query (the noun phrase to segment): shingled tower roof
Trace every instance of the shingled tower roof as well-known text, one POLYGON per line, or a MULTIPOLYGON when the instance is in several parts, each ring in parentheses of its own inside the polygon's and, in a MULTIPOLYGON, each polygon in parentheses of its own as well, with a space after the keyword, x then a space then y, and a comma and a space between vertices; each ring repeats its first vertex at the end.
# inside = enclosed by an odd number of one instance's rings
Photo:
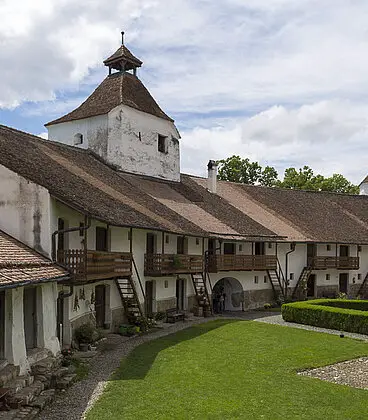
POLYGON ((77 108, 71 112, 44 125, 47 126, 83 119, 106 114, 119 105, 125 105, 138 110, 173 122, 173 120, 167 115, 163 111, 143 84, 138 78, 136 72, 137 68, 142 65, 142 61, 135 57, 124 44, 123 31, 122 34, 122 44, 115 53, 105 60, 104 63, 109 69, 109 75, 83 103, 77 108), (112 73, 113 68, 118 72, 112 73))

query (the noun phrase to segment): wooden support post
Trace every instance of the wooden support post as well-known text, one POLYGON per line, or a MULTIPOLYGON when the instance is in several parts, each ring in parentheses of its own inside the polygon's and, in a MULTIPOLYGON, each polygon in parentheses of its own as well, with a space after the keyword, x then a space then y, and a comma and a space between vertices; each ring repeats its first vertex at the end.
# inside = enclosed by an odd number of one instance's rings
POLYGON ((165 232, 162 232, 162 255, 166 254, 165 253, 165 232))
POLYGON ((134 253, 133 252, 133 228, 130 228, 129 234, 130 240, 130 254, 134 253))

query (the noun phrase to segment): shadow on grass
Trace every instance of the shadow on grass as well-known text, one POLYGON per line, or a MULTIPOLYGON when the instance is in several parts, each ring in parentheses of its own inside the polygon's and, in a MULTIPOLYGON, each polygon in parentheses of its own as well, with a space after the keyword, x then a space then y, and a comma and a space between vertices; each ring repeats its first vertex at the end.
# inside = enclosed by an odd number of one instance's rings
POLYGON ((150 342, 144 343, 137 347, 123 360, 119 369, 112 377, 109 381, 126 380, 137 380, 144 379, 154 362, 157 356, 161 351, 178 344, 184 341, 191 340, 202 335, 231 323, 242 321, 238 319, 226 319, 222 320, 217 320, 203 324, 199 324, 166 336, 159 338, 150 342))

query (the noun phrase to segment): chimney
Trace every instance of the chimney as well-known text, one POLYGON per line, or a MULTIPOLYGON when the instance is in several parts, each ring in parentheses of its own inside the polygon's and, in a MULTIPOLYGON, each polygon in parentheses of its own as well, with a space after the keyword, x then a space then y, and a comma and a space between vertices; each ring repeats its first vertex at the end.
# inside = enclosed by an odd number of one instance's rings
POLYGON ((121 34, 122 41, 122 45, 124 45, 124 31, 122 31, 121 34))
POLYGON ((210 160, 207 166, 208 168, 208 174, 207 187, 208 191, 214 194, 216 194, 217 188, 217 162, 213 160, 210 160))

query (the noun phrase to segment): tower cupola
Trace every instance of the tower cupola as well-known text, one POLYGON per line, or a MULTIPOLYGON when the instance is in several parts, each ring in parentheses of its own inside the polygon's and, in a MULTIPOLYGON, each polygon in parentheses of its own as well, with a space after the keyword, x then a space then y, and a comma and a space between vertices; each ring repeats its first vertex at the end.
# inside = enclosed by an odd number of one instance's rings
POLYGON ((115 53, 108 58, 102 63, 109 68, 109 75, 111 75, 113 69, 119 72, 127 72, 132 70, 135 76, 137 72, 137 68, 142 67, 142 61, 135 57, 125 45, 124 42, 124 32, 121 32, 122 40, 122 44, 115 53))

